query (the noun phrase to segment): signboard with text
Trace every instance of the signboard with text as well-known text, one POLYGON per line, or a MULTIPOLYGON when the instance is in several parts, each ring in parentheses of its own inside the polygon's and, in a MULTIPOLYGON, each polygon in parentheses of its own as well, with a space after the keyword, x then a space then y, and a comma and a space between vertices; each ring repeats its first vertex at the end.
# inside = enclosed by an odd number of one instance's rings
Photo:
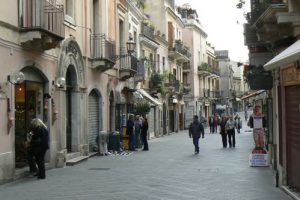
POLYGON ((252 153, 251 155, 250 153, 249 160, 249 165, 252 167, 263 167, 268 166, 268 154, 266 153, 257 153, 259 154, 252 153))

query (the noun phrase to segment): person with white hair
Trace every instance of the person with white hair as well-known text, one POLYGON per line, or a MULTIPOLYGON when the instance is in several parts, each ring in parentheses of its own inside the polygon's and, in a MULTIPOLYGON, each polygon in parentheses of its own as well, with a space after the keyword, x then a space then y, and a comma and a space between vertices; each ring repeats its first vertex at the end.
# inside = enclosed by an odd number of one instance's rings
POLYGON ((35 118, 31 120, 30 131, 32 135, 30 143, 30 147, 32 151, 36 161, 38 168, 38 173, 35 175, 40 179, 44 179, 46 178, 45 171, 45 154, 47 150, 48 148, 49 150, 49 136, 48 132, 47 127, 40 119, 36 118, 35 118))

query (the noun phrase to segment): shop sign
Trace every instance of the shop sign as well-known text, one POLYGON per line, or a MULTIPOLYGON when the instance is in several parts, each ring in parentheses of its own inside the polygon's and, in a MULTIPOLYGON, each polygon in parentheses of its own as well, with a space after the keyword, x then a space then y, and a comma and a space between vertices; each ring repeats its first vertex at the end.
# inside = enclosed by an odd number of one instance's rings
POLYGON ((249 166, 254 167, 263 167, 268 166, 268 154, 266 153, 257 153, 259 154, 252 153, 251 155, 250 153, 249 160, 249 166))

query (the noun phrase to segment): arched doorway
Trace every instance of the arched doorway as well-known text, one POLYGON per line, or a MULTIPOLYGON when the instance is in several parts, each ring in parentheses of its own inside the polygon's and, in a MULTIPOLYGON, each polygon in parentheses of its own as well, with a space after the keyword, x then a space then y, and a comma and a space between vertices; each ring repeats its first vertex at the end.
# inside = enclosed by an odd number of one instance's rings
POLYGON ((88 118, 88 138, 89 148, 89 152, 93 152, 97 151, 97 146, 96 139, 99 133, 102 128, 101 122, 102 116, 102 112, 101 108, 102 100, 101 96, 97 90, 93 89, 90 93, 88 97, 88 109, 89 113, 88 118))
POLYGON ((48 112, 48 107, 46 107, 49 95, 45 95, 47 92, 48 81, 41 71, 33 67, 26 67, 21 70, 25 76, 25 80, 23 83, 15 85, 15 106, 15 144, 15 168, 21 168, 27 166, 27 155, 28 153, 26 145, 24 143, 26 140, 29 129, 30 123, 33 118, 38 118, 42 120, 47 124, 48 120, 47 116, 48 112))
POLYGON ((111 131, 115 131, 115 108, 114 93, 112 92, 110 92, 109 99, 109 130, 111 131))
POLYGON ((82 155, 88 155, 88 135, 86 114, 87 112, 87 106, 88 96, 86 93, 85 66, 79 45, 73 37, 70 37, 63 41, 58 61, 58 65, 56 73, 56 93, 58 99, 59 111, 57 124, 58 144, 58 149, 69 153, 65 159, 67 160, 82 155), (57 81, 65 79, 65 84, 59 85, 57 81))
POLYGON ((74 112, 78 109, 76 106, 76 99, 75 90, 77 85, 77 81, 76 72, 74 66, 70 65, 67 70, 66 77, 66 127, 66 143, 67 151, 68 153, 73 151, 73 150, 72 146, 76 145, 75 138, 76 140, 76 136, 73 134, 75 125, 76 123, 76 119, 75 121, 76 116, 74 112))

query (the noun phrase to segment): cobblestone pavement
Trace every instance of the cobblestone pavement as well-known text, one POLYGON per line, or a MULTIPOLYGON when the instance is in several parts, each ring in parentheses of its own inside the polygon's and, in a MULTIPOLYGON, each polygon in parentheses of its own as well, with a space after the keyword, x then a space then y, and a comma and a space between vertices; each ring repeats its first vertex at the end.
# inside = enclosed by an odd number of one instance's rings
POLYGON ((92 157, 87 161, 75 166, 47 170, 47 178, 43 180, 38 180, 33 176, 0 186, 0 200, 23 200, 27 199, 50 200, 78 199, 83 200, 95 199, 110 200, 156 200, 160 199, 165 200, 282 200, 291 199, 280 189, 275 187, 275 180, 269 167, 252 168, 248 164, 248 156, 253 146, 252 133, 244 129, 240 134, 236 134, 237 145, 235 149, 222 149, 220 134, 206 134, 205 139, 200 141, 200 155, 194 155, 192 142, 185 131, 149 141, 150 152, 138 151, 126 156, 101 156, 92 157))

